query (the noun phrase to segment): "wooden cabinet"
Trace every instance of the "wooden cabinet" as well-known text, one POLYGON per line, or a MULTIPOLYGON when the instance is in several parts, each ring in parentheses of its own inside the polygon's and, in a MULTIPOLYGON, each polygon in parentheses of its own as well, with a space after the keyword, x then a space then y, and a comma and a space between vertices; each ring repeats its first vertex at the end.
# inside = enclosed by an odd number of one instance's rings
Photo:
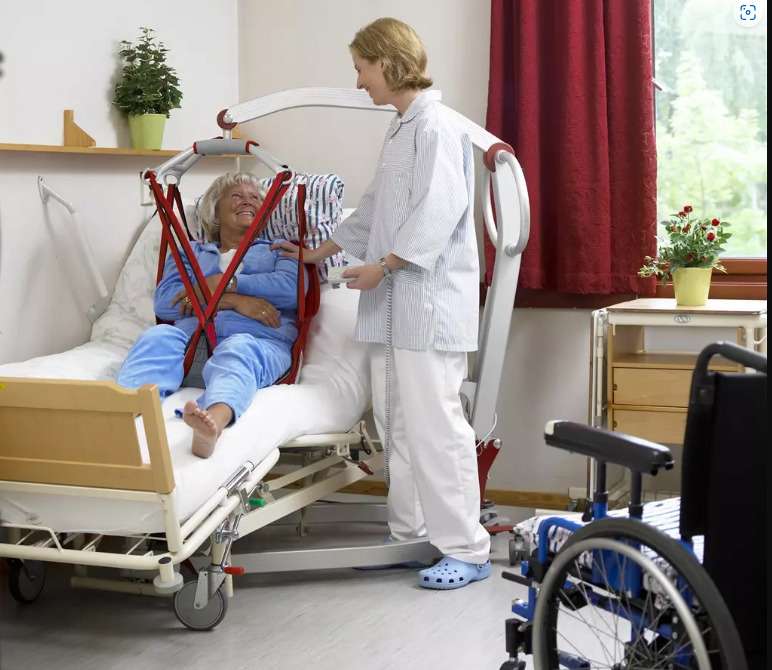
MULTIPOLYGON (((733 340, 742 346, 766 352, 766 300, 710 300, 704 307, 678 307, 673 299, 639 299, 615 305, 593 312, 591 333, 590 424, 669 445, 681 445, 684 437, 692 374, 702 344, 715 339, 712 334, 693 330, 701 328, 729 329, 729 336, 722 335, 721 339, 733 340), (669 344, 671 340, 675 343, 672 348, 662 346, 663 341, 669 344), (651 340, 660 340, 659 346, 651 346, 651 340), (660 328, 675 328, 676 332, 664 331, 660 328)), ((679 450, 675 448, 676 470, 643 481, 647 498, 675 495, 679 488, 679 450)), ((624 470, 613 467, 609 469, 610 503, 617 506, 626 504, 629 489, 624 470)), ((742 366, 714 357, 710 368, 742 372, 742 366)), ((588 492, 594 491, 594 468, 588 467, 588 492)))
POLYGON ((668 411, 664 409, 659 411, 637 408, 629 409, 610 409, 610 421, 614 431, 635 435, 646 439, 665 444, 677 444, 682 442, 686 423, 686 413, 682 411, 668 411))
POLYGON ((684 408, 688 406, 691 373, 688 369, 646 368, 627 367, 622 363, 612 368, 612 402, 614 406, 625 405, 660 406, 684 408))
MULTIPOLYGON (((708 327, 733 329, 737 343, 752 348, 763 348, 766 331, 766 301, 710 300, 705 307, 678 307, 672 299, 640 299, 611 306, 594 314, 594 323, 599 322, 603 325, 601 336, 606 342, 598 350, 605 359, 605 383, 596 385, 601 415, 607 428, 667 444, 679 444, 683 442, 692 373, 696 362, 698 351, 651 351, 647 346, 647 329, 667 326, 685 328, 708 327)), ((742 372, 742 366, 716 357, 711 364, 711 369, 742 372)), ((593 366, 603 365, 601 361, 594 360, 593 366)))

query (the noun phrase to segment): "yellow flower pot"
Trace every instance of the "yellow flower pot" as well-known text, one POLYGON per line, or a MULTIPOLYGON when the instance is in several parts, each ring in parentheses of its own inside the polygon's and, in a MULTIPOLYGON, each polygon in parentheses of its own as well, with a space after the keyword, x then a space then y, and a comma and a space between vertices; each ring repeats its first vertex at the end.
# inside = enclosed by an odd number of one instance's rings
POLYGON ((673 284, 676 302, 677 305, 686 306, 701 306, 706 304, 709 294, 712 272, 712 268, 679 268, 673 272, 673 284))
POLYGON ((166 119, 166 115, 162 114, 145 114, 141 115, 129 115, 128 120, 132 146, 136 149, 141 149, 160 150, 162 143, 163 135, 166 119))

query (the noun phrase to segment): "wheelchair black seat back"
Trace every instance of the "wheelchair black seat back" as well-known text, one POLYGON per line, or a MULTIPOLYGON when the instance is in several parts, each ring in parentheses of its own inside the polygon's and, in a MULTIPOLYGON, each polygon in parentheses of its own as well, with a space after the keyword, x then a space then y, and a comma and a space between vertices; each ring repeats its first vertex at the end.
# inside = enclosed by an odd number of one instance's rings
POLYGON ((766 389, 766 357, 733 344, 718 343, 707 346, 698 358, 692 380, 683 452, 682 500, 642 504, 642 476, 673 467, 670 448, 646 440, 566 421, 551 421, 545 429, 546 444, 594 458, 596 472, 594 497, 582 520, 558 516, 528 520, 531 545, 536 547, 521 564, 521 576, 505 573, 505 577, 528 587, 528 600, 515 599, 512 610, 518 616, 507 621, 507 649, 511 658, 501 668, 525 668, 520 654, 534 653, 536 670, 564 668, 683 668, 744 670, 766 667, 765 629, 766 569, 766 518, 764 479, 767 462, 766 389), (606 467, 610 462, 630 469, 631 495, 626 519, 623 511, 607 512, 606 467), (710 358, 718 354, 755 371, 747 374, 721 372, 709 369, 710 358))
POLYGON ((768 593, 767 572, 767 534, 769 526, 765 496, 765 477, 769 463, 766 358, 731 344, 719 343, 707 346, 700 355, 693 375, 683 453, 680 530, 682 537, 705 536, 703 566, 721 593, 738 628, 746 653, 749 668, 764 668, 766 656, 765 613, 768 593), (717 353, 755 370, 757 374, 714 372, 708 369, 709 359, 717 353))

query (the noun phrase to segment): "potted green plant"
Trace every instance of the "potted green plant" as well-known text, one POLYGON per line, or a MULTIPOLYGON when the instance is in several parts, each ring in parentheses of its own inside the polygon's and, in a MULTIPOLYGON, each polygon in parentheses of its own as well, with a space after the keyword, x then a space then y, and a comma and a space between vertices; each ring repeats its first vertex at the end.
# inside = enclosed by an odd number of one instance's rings
POLYGON ((726 230, 731 224, 718 218, 706 219, 698 219, 693 216, 693 207, 687 204, 683 209, 661 224, 665 227, 666 238, 660 238, 656 257, 645 256, 643 265, 638 274, 642 277, 658 276, 663 282, 672 279, 677 305, 700 306, 707 302, 713 268, 724 273, 726 270, 720 262, 720 255, 724 250, 724 245, 732 234, 726 230))
POLYGON ((122 62, 122 72, 114 90, 113 104, 127 115, 133 148, 150 149, 161 149, 165 122, 171 110, 180 107, 182 96, 176 71, 166 63, 168 49, 154 36, 154 30, 143 26, 138 40, 134 43, 123 40, 119 52, 122 62))

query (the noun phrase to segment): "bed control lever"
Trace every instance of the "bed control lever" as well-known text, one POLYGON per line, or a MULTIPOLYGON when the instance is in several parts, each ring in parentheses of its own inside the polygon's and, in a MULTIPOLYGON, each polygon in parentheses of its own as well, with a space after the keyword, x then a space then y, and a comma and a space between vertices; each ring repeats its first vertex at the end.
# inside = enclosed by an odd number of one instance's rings
MULTIPOLYGON (((352 450, 348 445, 337 445, 334 452, 337 456, 346 462, 356 465, 360 469, 367 475, 373 475, 374 473, 367 463, 360 460, 360 447, 358 446, 352 450)), ((362 447, 368 454, 372 454, 372 447, 370 452, 364 447, 362 447)))
POLYGON ((339 457, 346 462, 355 465, 367 475, 373 475, 374 473, 372 469, 363 461, 358 460, 342 454, 338 454, 339 457))

